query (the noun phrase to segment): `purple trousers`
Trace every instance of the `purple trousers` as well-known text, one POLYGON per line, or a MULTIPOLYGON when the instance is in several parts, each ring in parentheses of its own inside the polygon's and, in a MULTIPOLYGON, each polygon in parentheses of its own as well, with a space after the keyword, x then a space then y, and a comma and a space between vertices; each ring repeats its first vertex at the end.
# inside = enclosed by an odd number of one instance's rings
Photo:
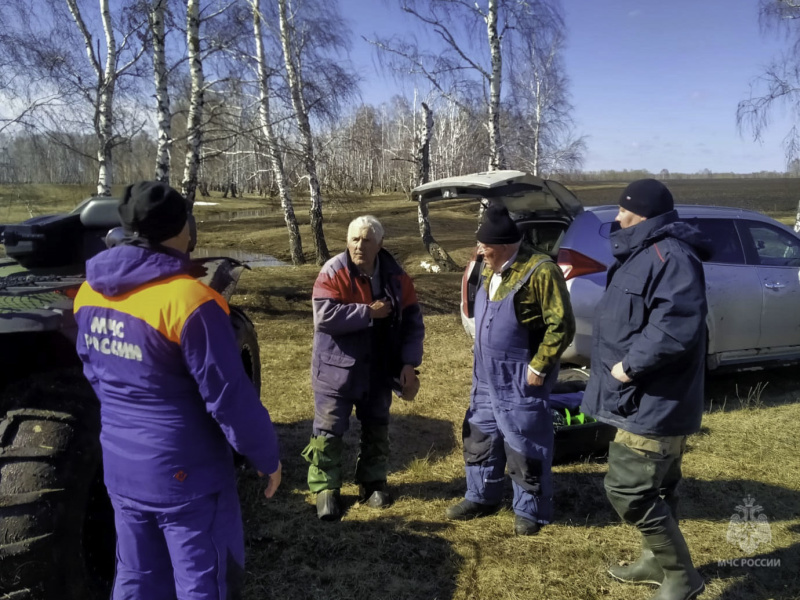
POLYGON ((109 494, 115 513, 117 537, 116 571, 111 600, 231 600, 240 598, 244 569, 244 544, 242 520, 237 490, 233 487, 217 493, 181 503, 161 504, 138 501, 112 493, 109 494))

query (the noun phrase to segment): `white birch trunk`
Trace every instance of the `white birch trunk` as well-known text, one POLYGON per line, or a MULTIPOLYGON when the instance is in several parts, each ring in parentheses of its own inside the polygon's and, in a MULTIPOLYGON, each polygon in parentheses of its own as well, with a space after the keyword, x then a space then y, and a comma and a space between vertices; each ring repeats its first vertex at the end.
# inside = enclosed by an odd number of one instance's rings
POLYGON ((505 162, 500 127, 500 104, 502 81, 502 65, 501 42, 497 29, 497 15, 498 11, 497 0, 489 0, 486 18, 488 38, 491 55, 492 70, 490 78, 490 96, 488 109, 489 115, 488 126, 490 150, 490 157, 489 170, 505 169, 505 162))
POLYGON ((301 74, 295 64, 295 53, 292 28, 288 21, 287 10, 287 0, 278 0, 281 39, 293 107, 302 141, 303 162, 309 179, 310 201, 310 221, 316 252, 316 263, 321 266, 330 258, 324 235, 323 226, 322 201, 314 154, 312 134, 304 99, 301 74))
POLYGON ((794 231, 800 233, 800 200, 798 203, 798 208, 796 217, 796 221, 794 227, 794 231))
POLYGON ((194 202, 198 179, 198 174, 200 162, 200 151, 202 143, 202 125, 204 98, 204 78, 200 48, 200 30, 199 0, 187 0, 187 49, 190 66, 191 88, 190 105, 187 123, 187 146, 182 186, 182 193, 190 203, 194 202))
MULTIPOLYGON (((427 202, 418 201, 418 223, 421 239, 426 249, 442 271, 458 271, 459 267, 445 250, 440 246, 431 233, 428 206, 427 202)), ((434 125, 433 112, 423 101, 421 107, 424 113, 423 123, 421 123, 418 138, 420 143, 417 151, 418 171, 417 185, 428 183, 430 167, 429 152, 434 125)))
POLYGON ((538 176, 540 171, 541 151, 541 135, 543 112, 542 108, 543 102, 541 91, 541 81, 538 77, 535 83, 536 90, 535 112, 535 120, 533 125, 532 138, 533 136, 532 145, 532 174, 538 176))
POLYGON ((99 56, 96 55, 93 46, 92 37, 87 28, 78 6, 76 0, 65 0, 74 20, 84 39, 87 55, 97 77, 97 86, 98 94, 96 100, 94 126, 98 142, 97 153, 98 167, 97 196, 110 196, 113 179, 112 173, 113 113, 112 109, 116 80, 116 41, 114 36, 109 7, 109 0, 100 0, 101 17, 105 34, 107 50, 105 69, 101 67, 99 56))
POLYGON ((153 45, 153 56, 154 78, 156 98, 157 134, 157 147, 155 171, 155 179, 162 182, 169 183, 171 150, 172 143, 170 99, 168 89, 168 73, 166 64, 165 45, 165 26, 164 19, 167 0, 153 0, 149 13, 149 20, 153 45))
POLYGON ((417 166, 418 170, 417 177, 417 186, 421 185, 428 182, 430 177, 430 144, 433 134, 434 121, 433 116, 433 112, 424 101, 421 104, 424 116, 418 135, 419 145, 417 151, 417 166))
POLYGON ((267 65, 262 35, 261 15, 258 6, 258 0, 250 0, 253 13, 253 27, 256 44, 256 56, 258 72, 259 98, 259 114, 263 133, 267 143, 274 178, 278 189, 285 220, 289 236, 290 251, 294 265, 300 265, 305 263, 302 247, 301 237, 289 189, 286 182, 283 162, 271 122, 267 65))

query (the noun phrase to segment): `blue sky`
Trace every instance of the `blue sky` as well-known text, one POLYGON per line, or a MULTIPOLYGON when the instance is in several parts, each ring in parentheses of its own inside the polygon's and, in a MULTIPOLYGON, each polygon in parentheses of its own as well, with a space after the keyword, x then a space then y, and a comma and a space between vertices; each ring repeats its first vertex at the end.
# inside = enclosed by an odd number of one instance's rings
MULTIPOLYGON (((782 109, 773 112, 772 123, 762 143, 754 142, 751 135, 737 132, 736 104, 749 96, 749 84, 788 43, 773 33, 762 33, 759 27, 756 0, 563 0, 568 40, 564 58, 571 85, 576 130, 587 137, 586 170, 643 168, 655 173, 664 170, 693 173, 707 168, 715 172, 782 171, 786 164, 781 142, 789 128, 788 114, 782 109)), ((411 35, 412 20, 396 8, 396 0, 340 0, 340 5, 353 30, 353 52, 351 58, 363 76, 362 91, 364 102, 379 103, 395 93, 409 93, 413 88, 378 72, 373 48, 360 38, 394 34, 411 35)), ((431 38, 417 28, 414 33, 421 43, 430 43, 431 38)))

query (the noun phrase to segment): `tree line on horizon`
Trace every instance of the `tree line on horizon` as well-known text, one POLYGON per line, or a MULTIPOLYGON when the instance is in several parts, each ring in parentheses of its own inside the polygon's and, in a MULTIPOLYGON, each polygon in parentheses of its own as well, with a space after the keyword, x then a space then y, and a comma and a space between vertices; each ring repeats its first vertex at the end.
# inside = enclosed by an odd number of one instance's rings
MULTIPOLYGON (((594 175, 581 172, 587 142, 573 130, 568 77, 561 57, 567 31, 560 0, 483 0, 473 3, 444 0, 394 0, 419 30, 427 30, 439 43, 426 48, 407 36, 366 37, 383 69, 414 88, 414 98, 396 96, 378 107, 360 102, 359 77, 347 59, 352 33, 334 0, 66 0, 4 0, 0 20, 0 94, 7 108, 0 116, 0 182, 95 183, 97 195, 109 195, 114 184, 152 178, 173 183, 191 201, 210 190, 279 196, 294 264, 305 261, 292 196, 305 187, 317 264, 329 258, 323 230, 323 195, 334 193, 405 192, 429 180, 470 172, 506 168, 577 180, 594 175)), ((426 211, 420 206, 419 223, 422 240, 430 240, 426 211)), ((661 178, 693 177, 707 171, 694 174, 656 173, 661 178)))

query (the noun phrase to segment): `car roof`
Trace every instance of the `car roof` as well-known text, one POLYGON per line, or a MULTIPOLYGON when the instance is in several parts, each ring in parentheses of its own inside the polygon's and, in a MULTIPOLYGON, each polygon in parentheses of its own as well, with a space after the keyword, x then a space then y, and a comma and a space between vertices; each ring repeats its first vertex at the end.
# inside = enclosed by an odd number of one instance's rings
MULTIPOLYGON (((675 207, 681 217, 732 218, 747 219, 773 223, 780 223, 772 218, 756 211, 740 208, 706 205, 676 204, 675 207)), ((617 214, 619 209, 619 205, 604 205, 598 206, 585 207, 585 210, 596 215, 601 222, 606 222, 613 221, 617 214)))

